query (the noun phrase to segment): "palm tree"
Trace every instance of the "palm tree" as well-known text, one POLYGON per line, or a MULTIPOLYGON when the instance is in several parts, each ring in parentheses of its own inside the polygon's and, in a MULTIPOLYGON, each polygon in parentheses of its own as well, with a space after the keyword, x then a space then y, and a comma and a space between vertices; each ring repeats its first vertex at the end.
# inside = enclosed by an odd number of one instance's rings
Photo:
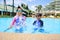
MULTIPOLYGON (((7 11, 7 9, 6 0, 4 0, 4 13, 8 12, 7 11)), ((2 15, 3 15, 3 14, 2 13, 2 15)))
POLYGON ((4 0, 4 11, 8 11, 7 10, 6 0, 4 0))
POLYGON ((29 10, 28 5, 26 5, 22 3, 21 5, 24 9, 29 10))
POLYGON ((29 6, 22 3, 21 6, 24 10, 22 11, 24 12, 28 15, 26 16, 32 16, 30 15, 34 12, 27 7, 29 6))
POLYGON ((22 3, 21 6, 22 7, 24 12, 26 12, 27 15, 29 15, 29 10, 28 5, 26 5, 22 3))
POLYGON ((5 12, 6 1, 7 0, 4 0, 4 10, 5 12))
POLYGON ((12 3, 13 6, 12 11, 14 14, 14 0, 13 1, 13 5, 12 3))
POLYGON ((42 7, 42 5, 38 5, 37 7, 36 5, 36 11, 39 13, 42 7))
POLYGON ((14 6, 15 8, 14 4, 14 0, 12 0, 13 4, 12 5, 8 5, 12 7, 12 13, 10 13, 10 16, 13 16, 14 14, 14 6))

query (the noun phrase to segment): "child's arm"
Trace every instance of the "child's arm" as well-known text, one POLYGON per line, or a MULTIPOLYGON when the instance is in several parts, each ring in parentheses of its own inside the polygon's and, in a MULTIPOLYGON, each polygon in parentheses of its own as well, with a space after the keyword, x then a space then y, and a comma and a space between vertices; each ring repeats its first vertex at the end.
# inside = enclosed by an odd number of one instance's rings
POLYGON ((4 30, 4 32, 5 32, 10 29, 12 28, 12 24, 10 27, 4 30))
POLYGON ((33 24, 34 26, 36 23, 36 21, 34 21, 33 24))
POLYGON ((16 18, 14 18, 9 28, 10 30, 12 28, 16 21, 16 18))
POLYGON ((23 20, 25 21, 26 20, 26 16, 23 16, 23 20))
POLYGON ((41 25, 39 26, 43 27, 43 21, 41 20, 40 19, 41 25))
POLYGON ((42 22, 42 27, 43 25, 43 20, 42 22))
POLYGON ((5 30, 4 31, 4 32, 12 28, 16 20, 15 18, 14 18, 10 26, 10 27, 5 30))

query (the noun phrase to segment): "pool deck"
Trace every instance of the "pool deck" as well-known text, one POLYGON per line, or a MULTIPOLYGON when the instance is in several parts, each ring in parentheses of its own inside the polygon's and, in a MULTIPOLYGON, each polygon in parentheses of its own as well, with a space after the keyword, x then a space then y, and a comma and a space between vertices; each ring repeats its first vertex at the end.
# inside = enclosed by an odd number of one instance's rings
POLYGON ((29 34, 17 33, 6 33, 0 32, 0 40, 60 40, 60 34, 29 34))

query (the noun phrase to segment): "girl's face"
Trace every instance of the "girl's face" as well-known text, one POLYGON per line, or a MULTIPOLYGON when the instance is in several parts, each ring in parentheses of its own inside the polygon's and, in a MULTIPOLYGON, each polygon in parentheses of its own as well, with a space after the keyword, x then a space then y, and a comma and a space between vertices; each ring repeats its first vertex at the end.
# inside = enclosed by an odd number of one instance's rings
POLYGON ((20 16, 23 14, 21 12, 17 12, 17 15, 20 16))
POLYGON ((22 14, 22 13, 21 9, 18 9, 17 14, 19 16, 23 15, 22 14))

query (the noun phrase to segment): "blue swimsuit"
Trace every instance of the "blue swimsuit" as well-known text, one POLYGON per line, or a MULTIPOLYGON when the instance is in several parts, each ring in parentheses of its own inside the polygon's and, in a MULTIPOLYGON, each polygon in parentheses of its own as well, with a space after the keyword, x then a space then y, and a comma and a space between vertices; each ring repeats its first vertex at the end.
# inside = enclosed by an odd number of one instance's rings
POLYGON ((33 25, 36 25, 38 27, 43 27, 43 21, 41 20, 37 20, 33 22, 33 25))
POLYGON ((20 17, 16 16, 15 16, 12 22, 12 25, 14 25, 16 29, 16 32, 23 32, 23 27, 25 23, 25 19, 24 16, 18 16, 20 17))
POLYGON ((37 29, 43 27, 43 21, 41 20, 35 20, 33 23, 34 27, 35 25, 34 31, 39 30, 37 29))

